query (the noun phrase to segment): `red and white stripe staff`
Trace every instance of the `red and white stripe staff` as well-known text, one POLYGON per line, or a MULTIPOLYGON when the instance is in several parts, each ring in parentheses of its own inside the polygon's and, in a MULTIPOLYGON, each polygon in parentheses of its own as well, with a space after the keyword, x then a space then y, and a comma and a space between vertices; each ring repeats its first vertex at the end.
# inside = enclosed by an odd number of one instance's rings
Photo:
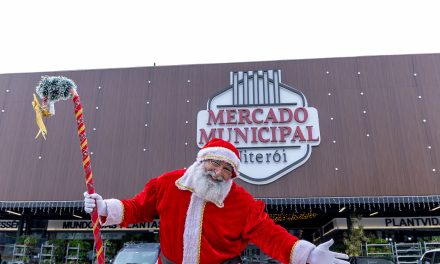
MULTIPOLYGON (((86 134, 86 130, 83 118, 83 110, 77 90, 76 84, 71 80, 65 77, 59 76, 42 76, 40 82, 36 88, 36 92, 43 101, 42 107, 34 95, 33 107, 36 113, 36 121, 41 131, 36 135, 42 134, 43 138, 47 132, 42 119, 42 116, 51 116, 55 114, 54 103, 60 100, 67 100, 73 98, 75 115, 76 116, 77 128, 81 151, 87 191, 90 194, 95 193, 91 162, 88 149, 88 144, 86 134)), ((99 221, 98 215, 96 209, 91 213, 97 260, 98 264, 105 264, 105 259, 99 221)))

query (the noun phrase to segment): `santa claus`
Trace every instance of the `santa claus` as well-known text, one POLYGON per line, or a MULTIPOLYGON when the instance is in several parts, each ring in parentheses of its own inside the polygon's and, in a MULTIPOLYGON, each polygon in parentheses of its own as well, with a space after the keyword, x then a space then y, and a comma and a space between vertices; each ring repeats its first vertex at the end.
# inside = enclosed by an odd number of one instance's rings
POLYGON ((128 200, 109 199, 103 200, 101 195, 84 193, 85 211, 89 213, 97 209, 102 226, 118 224, 123 227, 131 224, 153 220, 160 217, 160 233, 161 255, 158 263, 184 263, 188 264, 203 263, 241 263, 240 254, 250 242, 258 246, 268 255, 284 263, 305 264, 349 264, 342 259, 348 259, 347 255, 330 251, 332 240, 318 246, 289 234, 284 228, 274 223, 265 211, 263 201, 257 201, 243 188, 233 180, 237 176, 240 162, 238 150, 230 143, 214 137, 198 153, 196 161, 186 170, 171 171, 149 181, 141 192, 128 200))

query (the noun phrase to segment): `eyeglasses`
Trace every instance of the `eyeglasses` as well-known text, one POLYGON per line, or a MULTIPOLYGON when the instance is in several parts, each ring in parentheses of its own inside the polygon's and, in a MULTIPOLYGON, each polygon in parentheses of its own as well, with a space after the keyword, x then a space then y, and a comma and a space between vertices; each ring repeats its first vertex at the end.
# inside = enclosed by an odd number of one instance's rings
POLYGON ((216 170, 220 168, 221 168, 222 176, 229 178, 231 178, 233 175, 233 168, 228 163, 216 160, 213 160, 211 159, 206 162, 216 170))

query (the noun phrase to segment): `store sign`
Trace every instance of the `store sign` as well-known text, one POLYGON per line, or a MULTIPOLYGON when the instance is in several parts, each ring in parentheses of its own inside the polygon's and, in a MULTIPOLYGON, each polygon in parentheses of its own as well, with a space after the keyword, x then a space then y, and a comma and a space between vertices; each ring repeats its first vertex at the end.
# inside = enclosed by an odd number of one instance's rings
POLYGON ((440 228, 440 217, 405 217, 401 218, 363 218, 360 224, 364 225, 364 229, 376 229, 381 228, 385 229, 404 228, 440 228))
MULTIPOLYGON (((412 229, 423 228, 440 228, 440 217, 434 216, 427 216, 425 217, 401 217, 379 218, 363 218, 359 221, 359 225, 361 225, 366 229, 403 229, 408 228, 412 229)), ((346 218, 336 218, 331 221, 322 227, 325 234, 329 233, 335 230, 346 230, 348 227, 346 218)))
POLYGON ((18 220, 0 220, 0 231, 16 231, 18 230, 19 222, 18 220))
POLYGON ((213 137, 221 138, 234 144, 240 151, 241 161, 239 178, 247 182, 258 185, 271 183, 305 163, 311 155, 312 147, 320 145, 320 132, 318 116, 318 111, 314 108, 308 106, 306 98, 302 92, 281 82, 281 70, 268 70, 264 71, 230 72, 230 85, 226 89, 222 90, 209 99, 206 110, 199 111, 197 118, 197 143, 200 148, 213 137))
MULTIPOLYGON (((79 221, 71 220, 49 220, 47 231, 88 231, 93 229, 92 221, 86 220, 77 220, 79 221)), ((132 224, 125 228, 122 228, 118 225, 102 226, 101 229, 103 231, 109 230, 110 231, 117 231, 140 230, 159 230, 159 223, 160 225, 158 218, 152 222, 145 222, 137 224, 132 224)))

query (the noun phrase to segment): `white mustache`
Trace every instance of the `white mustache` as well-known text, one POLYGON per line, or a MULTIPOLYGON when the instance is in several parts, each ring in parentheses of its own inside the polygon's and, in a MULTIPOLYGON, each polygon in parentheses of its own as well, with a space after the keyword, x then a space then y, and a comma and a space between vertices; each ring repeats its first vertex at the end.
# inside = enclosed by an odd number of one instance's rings
POLYGON ((207 176, 211 177, 214 181, 219 182, 224 182, 224 181, 223 177, 219 176, 216 175, 215 172, 211 171, 206 171, 205 174, 205 176, 207 176))

